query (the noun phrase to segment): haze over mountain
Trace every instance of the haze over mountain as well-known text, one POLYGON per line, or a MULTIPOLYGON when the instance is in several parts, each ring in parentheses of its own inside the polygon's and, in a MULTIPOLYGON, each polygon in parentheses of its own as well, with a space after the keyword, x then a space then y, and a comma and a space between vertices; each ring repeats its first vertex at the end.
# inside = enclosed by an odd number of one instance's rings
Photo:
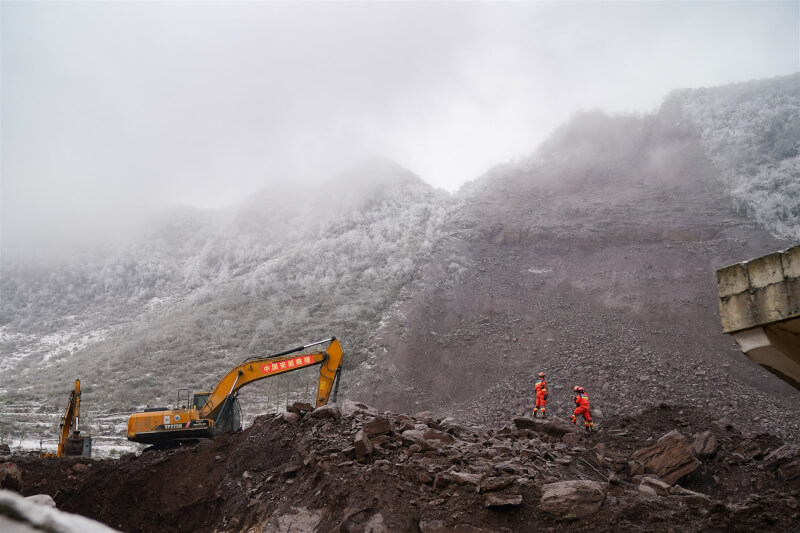
MULTIPOLYGON (((714 269, 798 242, 800 232, 800 74, 787 77, 671 93, 655 114, 610 116, 598 111, 578 113, 528 158, 493 169, 452 196, 430 186, 395 162, 373 159, 313 190, 284 186, 265 189, 235 209, 216 211, 187 208, 163 212, 144 234, 118 248, 77 254, 47 265, 4 257, 0 282, 0 368, 4 402, 36 401, 51 409, 61 405, 73 379, 82 378, 86 409, 127 413, 136 406, 173 404, 178 388, 207 389, 239 361, 336 334, 347 352, 341 393, 383 409, 410 411, 456 409, 468 418, 499 422, 523 411, 531 395, 532 375, 542 369, 552 376, 554 407, 566 401, 568 388, 579 382, 595 395, 601 418, 663 402, 703 406, 722 416, 787 435, 798 435, 798 393, 747 360, 720 331, 714 269)), ((308 377, 291 375, 243 390, 244 407, 254 416, 270 397, 279 402, 291 390, 305 391, 308 377)))

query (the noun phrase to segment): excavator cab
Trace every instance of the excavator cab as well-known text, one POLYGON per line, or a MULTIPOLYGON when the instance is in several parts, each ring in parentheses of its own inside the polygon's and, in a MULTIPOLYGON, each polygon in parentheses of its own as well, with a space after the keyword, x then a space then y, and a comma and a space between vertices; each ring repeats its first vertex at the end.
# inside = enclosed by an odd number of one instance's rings
POLYGON ((195 392, 193 396, 192 408, 196 410, 201 410, 205 406, 208 401, 210 396, 211 396, 211 392, 195 392))

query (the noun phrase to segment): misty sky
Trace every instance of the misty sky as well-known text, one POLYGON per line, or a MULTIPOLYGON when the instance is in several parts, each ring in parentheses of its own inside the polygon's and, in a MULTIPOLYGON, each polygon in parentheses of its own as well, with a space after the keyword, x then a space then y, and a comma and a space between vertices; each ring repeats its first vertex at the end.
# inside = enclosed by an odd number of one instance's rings
POLYGON ((341 3, 171 3, 137 2, 37 3, 4 1, 0 6, 2 22, 2 231, 4 246, 32 237, 69 238, 137 216, 144 207, 183 203, 206 207, 226 207, 274 180, 314 181, 331 177, 359 159, 377 155, 393 159, 433 185, 451 191, 495 165, 530 153, 559 125, 578 109, 599 108, 612 112, 653 111, 672 88, 711 86, 800 72, 800 6, 799 2, 341 3))

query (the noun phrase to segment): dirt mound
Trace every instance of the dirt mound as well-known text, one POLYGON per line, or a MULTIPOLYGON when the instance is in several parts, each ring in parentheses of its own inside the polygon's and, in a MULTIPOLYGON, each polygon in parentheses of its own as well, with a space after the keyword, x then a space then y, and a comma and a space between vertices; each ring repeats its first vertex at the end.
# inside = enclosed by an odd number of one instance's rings
POLYGON ((378 412, 361 404, 343 403, 343 414, 336 408, 259 417, 252 427, 207 444, 110 460, 13 458, 23 472, 25 494, 49 493, 62 510, 79 513, 124 531, 419 531, 430 532, 479 531, 524 531, 534 522, 539 530, 563 530, 565 523, 579 521, 579 529, 602 531, 679 530, 683 531, 748 530, 792 531, 800 514, 800 463, 797 449, 770 435, 745 435, 724 421, 714 421, 700 409, 662 406, 633 417, 607 423, 601 431, 590 433, 563 421, 516 418, 500 430, 464 424, 452 418, 436 419, 428 413, 409 415, 378 412), (675 485, 660 482, 654 471, 667 479, 676 472, 673 459, 681 446, 685 456, 675 485), (638 461, 637 450, 675 441, 677 446, 638 461), (678 440, 661 439, 662 435, 677 429, 678 440))

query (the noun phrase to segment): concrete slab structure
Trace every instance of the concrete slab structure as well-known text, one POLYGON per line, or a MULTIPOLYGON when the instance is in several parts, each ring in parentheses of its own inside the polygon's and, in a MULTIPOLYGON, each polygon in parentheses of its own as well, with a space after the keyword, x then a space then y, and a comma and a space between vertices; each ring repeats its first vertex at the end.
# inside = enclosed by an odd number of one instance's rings
POLYGON ((732 335, 743 351, 749 358, 777 375, 800 390, 800 244, 792 248, 719 269, 717 273, 720 314, 724 332, 732 335))

